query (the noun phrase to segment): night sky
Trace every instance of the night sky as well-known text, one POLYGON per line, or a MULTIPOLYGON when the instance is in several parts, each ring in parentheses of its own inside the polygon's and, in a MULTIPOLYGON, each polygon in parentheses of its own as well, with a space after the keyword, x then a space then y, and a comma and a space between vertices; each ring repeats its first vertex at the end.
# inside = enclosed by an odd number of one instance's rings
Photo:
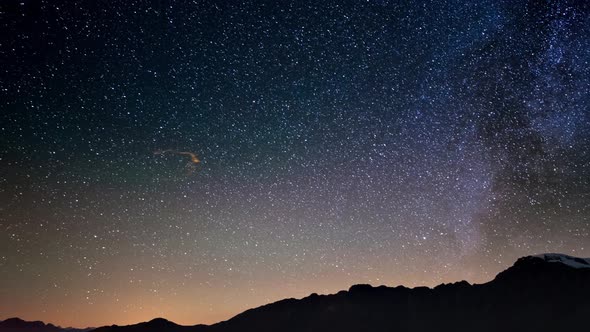
POLYGON ((78 1, 2 0, 0 10, 0 319, 16 316, 68 326, 92 326, 135 323, 161 316, 181 324, 213 323, 268 302, 316 293, 333 293, 357 283, 416 286, 456 281, 487 282, 521 256, 551 251, 590 258, 590 3, 584 1, 506 0, 472 1, 200 1, 78 1))

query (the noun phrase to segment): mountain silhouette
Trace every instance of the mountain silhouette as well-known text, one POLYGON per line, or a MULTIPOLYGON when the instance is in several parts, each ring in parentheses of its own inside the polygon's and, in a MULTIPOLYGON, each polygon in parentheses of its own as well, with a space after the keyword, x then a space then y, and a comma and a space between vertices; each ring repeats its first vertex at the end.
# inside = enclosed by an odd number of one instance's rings
MULTIPOLYGON (((211 325, 182 326, 160 318, 144 323, 126 326, 107 326, 96 329, 92 332, 153 332, 160 331, 183 332, 224 332, 245 331, 260 332, 281 331, 290 332, 341 331, 345 332, 360 331, 551 331, 588 330, 590 326, 590 260, 559 254, 543 254, 519 258, 513 266, 500 273, 489 283, 472 285, 465 281, 440 285, 433 288, 424 287, 408 288, 402 286, 394 287, 363 285, 354 285, 349 290, 330 295, 313 294, 303 299, 286 299, 246 311, 226 321, 211 325)), ((26 332, 53 332, 53 330, 26 330, 26 332)), ((17 330, 5 330, 0 322, 0 332, 17 330)))
POLYGON ((10 318, 0 322, 0 331, 3 332, 87 332, 95 328, 86 328, 82 329, 74 328, 64 328, 50 324, 46 324, 40 321, 25 321, 19 318, 10 318))
POLYGON ((244 312, 228 321, 211 326, 211 331, 423 331, 563 331, 590 327, 590 260, 556 254, 522 257, 513 266, 499 274, 493 281, 479 285, 471 285, 465 281, 440 285, 432 289, 424 287, 413 288, 358 285, 334 295, 321 296, 313 295, 301 300, 286 300, 244 312))
POLYGON ((113 325, 106 327, 102 327, 94 330, 94 331, 125 332, 164 332, 162 331, 171 332, 193 332, 208 331, 206 325, 186 326, 179 325, 167 320, 163 318, 157 318, 147 322, 132 325, 122 326, 113 325))

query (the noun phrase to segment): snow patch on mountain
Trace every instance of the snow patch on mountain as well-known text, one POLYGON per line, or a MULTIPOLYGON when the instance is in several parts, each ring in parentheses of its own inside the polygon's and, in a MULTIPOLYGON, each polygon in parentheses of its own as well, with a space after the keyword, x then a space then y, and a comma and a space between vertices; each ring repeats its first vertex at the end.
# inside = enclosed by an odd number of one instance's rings
POLYGON ((533 255, 532 257, 540 258, 548 262, 554 263, 561 263, 574 268, 590 268, 590 258, 580 258, 567 255, 563 254, 553 253, 544 253, 546 254, 533 255))

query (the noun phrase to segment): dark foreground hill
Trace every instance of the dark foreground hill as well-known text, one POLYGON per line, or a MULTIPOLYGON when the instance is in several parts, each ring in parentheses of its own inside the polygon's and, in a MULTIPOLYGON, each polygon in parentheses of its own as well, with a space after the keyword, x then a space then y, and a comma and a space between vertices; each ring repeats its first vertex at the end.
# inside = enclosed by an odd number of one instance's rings
POLYGON ((368 285, 358 285, 334 295, 321 296, 313 295, 301 300, 286 300, 247 311, 225 322, 213 325, 208 331, 363 331, 569 331, 590 330, 590 261, 563 255, 548 254, 521 258, 512 267, 501 273, 492 281, 481 285, 471 285, 465 282, 437 286, 433 289, 422 287, 411 289, 403 287, 372 287, 368 285))
MULTIPOLYGON (((288 299, 246 311, 227 321, 208 326, 180 326, 163 319, 127 326, 110 326, 98 328, 94 332, 154 332, 159 331, 182 332, 226 332, 243 331, 258 332, 283 331, 287 332, 338 331, 545 331, 590 331, 590 260, 557 254, 545 254, 521 258, 513 266, 497 275, 493 281, 479 285, 471 285, 465 281, 440 285, 432 289, 426 287, 408 288, 401 286, 393 288, 383 286, 357 285, 333 295, 313 295, 299 300, 288 299)), ((0 328, 0 332, 8 331, 0 328)))

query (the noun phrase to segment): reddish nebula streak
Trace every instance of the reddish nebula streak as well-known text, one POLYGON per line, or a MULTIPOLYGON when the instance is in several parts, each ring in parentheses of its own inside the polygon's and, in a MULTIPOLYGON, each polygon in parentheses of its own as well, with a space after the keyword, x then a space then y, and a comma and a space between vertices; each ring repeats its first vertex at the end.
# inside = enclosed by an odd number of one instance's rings
POLYGON ((195 153, 184 151, 178 151, 170 149, 166 149, 168 150, 160 150, 154 151, 155 156, 156 155, 168 153, 183 155, 186 155, 190 157, 190 162, 194 164, 196 164, 200 163, 200 161, 196 155, 195 153))

